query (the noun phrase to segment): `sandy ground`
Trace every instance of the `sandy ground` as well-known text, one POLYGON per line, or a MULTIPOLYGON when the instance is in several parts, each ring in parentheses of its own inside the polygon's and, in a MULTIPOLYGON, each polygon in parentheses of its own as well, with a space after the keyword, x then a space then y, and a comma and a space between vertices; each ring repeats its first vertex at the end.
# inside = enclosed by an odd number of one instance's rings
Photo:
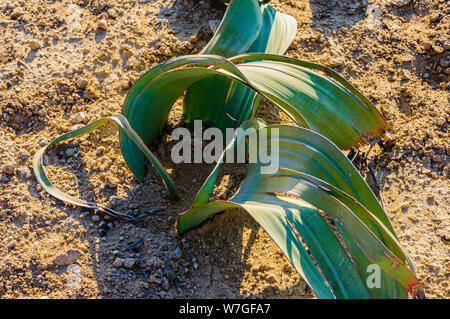
MULTIPOLYGON (((211 36, 209 21, 221 18, 225 9, 220 6, 204 7, 196 1, 136 0, 107 1, 87 0, 0 0, 0 249, 0 297, 5 298, 172 298, 176 297, 215 298, 247 297, 296 298, 314 298, 313 294, 272 241, 254 221, 241 210, 228 211, 179 239, 174 232, 175 215, 186 208, 212 167, 203 165, 172 165, 167 157, 169 143, 156 148, 181 190, 182 200, 175 202, 169 200, 160 180, 150 168, 144 184, 138 184, 126 167, 119 150, 117 129, 111 125, 88 136, 53 148, 45 159, 53 183, 69 193, 110 205, 120 211, 141 212, 163 208, 163 213, 135 223, 112 220, 101 214, 69 206, 48 196, 37 183, 31 171, 33 153, 55 137, 93 119, 119 112, 128 88, 146 70, 157 63, 179 55, 198 52, 211 36), (126 248, 142 239, 144 243, 133 249, 126 248)), ((298 20, 298 34, 286 55, 319 62, 332 67, 346 77, 383 111, 389 121, 392 138, 385 151, 375 146, 366 162, 361 155, 354 160, 370 184, 375 185, 366 165, 370 162, 375 168, 385 206, 402 244, 410 255, 429 298, 448 298, 450 221, 448 212, 449 164, 450 147, 448 143, 450 51, 450 5, 444 0, 384 0, 362 1, 272 0, 273 6, 298 20)), ((223 196, 239 185, 244 171, 225 167, 216 191, 223 196)), ((285 116, 266 103, 259 113, 270 121, 285 121, 285 116)), ((177 105, 171 119, 168 131, 179 124, 181 107, 177 105)))

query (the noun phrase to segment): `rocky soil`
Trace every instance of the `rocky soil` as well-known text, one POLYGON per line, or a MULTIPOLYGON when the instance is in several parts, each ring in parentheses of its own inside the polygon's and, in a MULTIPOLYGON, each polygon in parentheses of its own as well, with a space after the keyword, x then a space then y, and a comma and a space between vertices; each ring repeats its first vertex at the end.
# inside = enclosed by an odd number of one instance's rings
MULTIPOLYGON (((265 232, 241 210, 231 210, 179 238, 174 231, 175 215, 186 208, 212 167, 205 165, 172 165, 167 155, 169 144, 162 143, 156 150, 181 190, 182 201, 170 201, 157 174, 150 168, 144 183, 138 184, 126 166, 120 153, 116 127, 112 124, 87 136, 53 148, 45 159, 52 181, 68 193, 132 213, 152 211, 162 208, 162 212, 138 222, 114 220, 103 214, 69 206, 47 195, 38 184, 32 173, 32 158, 36 150, 61 134, 97 118, 119 112, 128 89, 141 74, 154 65, 178 55, 198 53, 212 35, 210 20, 221 19, 225 8, 209 1, 127 0, 21 0, 12 1, 0 0, 0 233, 0 297, 5 298, 262 298, 314 298, 313 294, 265 232)), ((377 146, 365 157, 366 148, 356 155, 355 163, 373 187, 378 189, 401 242, 411 258, 430 298, 448 298, 450 222, 448 210, 449 162, 450 149, 448 136, 450 75, 450 4, 443 0, 339 0, 272 0, 273 7, 298 19, 298 33, 287 55, 328 65, 339 72, 371 99, 388 119, 391 135, 384 150, 377 146), (374 168, 377 184, 369 171, 369 165, 374 168)), ((227 196, 239 184, 244 172, 234 167, 225 167, 217 187, 219 196, 227 196)), ((286 117, 265 102, 259 114, 269 121, 286 121, 286 117)), ((181 107, 178 103, 174 110, 163 142, 167 141, 171 129, 180 124, 181 107)))

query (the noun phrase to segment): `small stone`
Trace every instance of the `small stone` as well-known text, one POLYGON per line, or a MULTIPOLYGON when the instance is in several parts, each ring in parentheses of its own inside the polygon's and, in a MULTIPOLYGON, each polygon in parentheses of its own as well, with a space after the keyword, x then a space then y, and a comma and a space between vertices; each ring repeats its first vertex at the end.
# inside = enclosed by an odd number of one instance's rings
POLYGON ((85 113, 84 112, 80 112, 72 115, 70 119, 73 121, 75 121, 77 123, 85 123, 85 122, 87 118, 85 113))
POLYGON ((17 8, 10 14, 10 18, 13 20, 15 20, 25 14, 25 12, 20 9, 17 9, 17 8))
POLYGON ((106 20, 102 19, 98 22, 97 27, 99 29, 107 30, 107 26, 108 28, 106 20))
POLYGON ((428 41, 424 43, 424 49, 427 50, 431 50, 432 46, 432 43, 428 41))
POLYGON ((96 215, 93 215, 92 218, 93 221, 96 222, 100 221, 100 216, 96 215))
POLYGON ((24 167, 21 167, 16 170, 16 171, 18 178, 22 180, 27 180, 29 177, 30 173, 29 169, 24 167))
MULTIPOLYGON (((40 138, 38 142, 40 146, 44 146, 44 145, 48 144, 48 140, 45 138, 40 138)), ((45 157, 44 158, 45 160, 45 157)))
POLYGON ((148 257, 143 259, 140 264, 142 265, 140 266, 146 270, 150 270, 154 267, 155 268, 161 268, 163 264, 163 261, 159 258, 155 256, 153 256, 149 258, 148 257))
POLYGON ((444 125, 446 123, 446 119, 441 117, 441 119, 440 117, 437 121, 437 124, 440 126, 444 125))
POLYGON ((152 283, 159 285, 162 283, 162 280, 157 277, 158 276, 152 275, 149 278, 149 282, 152 283))
POLYGON ((67 150, 66 148, 65 155, 68 157, 72 157, 75 152, 76 151, 72 148, 68 148, 67 150))
POLYGON ((403 7, 411 3, 412 0, 393 0, 392 3, 394 5, 398 7, 403 7))
POLYGON ((433 159, 434 162, 439 163, 443 162, 443 158, 439 155, 434 155, 432 159, 433 159))
POLYGON ((29 42, 29 46, 33 51, 38 49, 42 46, 41 45, 38 41, 35 40, 33 40, 29 42))
POLYGON ((411 74, 409 70, 403 69, 402 71, 402 75, 401 80, 410 80, 411 76, 411 74))
POLYGON ((79 78, 76 83, 76 86, 81 89, 85 88, 88 85, 89 81, 87 79, 83 78, 79 78))
POLYGON ((105 152, 105 148, 104 146, 101 146, 97 147, 96 151, 97 155, 99 155, 103 154, 104 150, 105 152))
POLYGON ((100 228, 98 231, 99 236, 101 237, 105 237, 107 233, 107 230, 104 228, 100 228))
POLYGON ((69 95, 66 99, 66 103, 71 104, 75 103, 74 102, 74 98, 73 97, 69 95))
POLYGON ((210 6, 210 5, 207 1, 203 1, 203 0, 198 3, 204 8, 209 8, 210 6))
POLYGON ((440 14, 437 12, 435 12, 431 14, 429 18, 431 22, 435 22, 436 21, 440 18, 440 14))
POLYGON ((85 211, 81 213, 79 217, 81 218, 79 219, 84 219, 91 213, 89 211, 85 211))
POLYGON ((169 256, 170 259, 179 259, 181 256, 181 251, 179 247, 177 247, 169 256))
POLYGON ((9 249, 11 249, 15 248, 16 244, 16 241, 12 240, 9 244, 8 242, 7 248, 9 249))
POLYGON ((126 268, 132 268, 134 265, 136 261, 136 259, 134 258, 127 258, 123 261, 125 262, 123 263, 126 268))
POLYGON ((344 63, 343 59, 335 59, 331 61, 328 66, 331 67, 339 67, 343 65, 344 65, 345 61, 344 63))
POLYGON ((4 165, 3 164, 3 169, 2 169, 4 173, 11 175, 13 175, 15 172, 15 165, 12 163, 8 163, 4 165))
POLYGON ((409 205, 408 203, 402 203, 400 207, 402 208, 400 209, 406 209, 410 206, 409 205))
POLYGON ((73 249, 71 249, 64 254, 59 255, 54 259, 54 263, 58 265, 68 265, 72 264, 75 260, 82 256, 82 254, 80 251, 73 249))
POLYGON ((125 260, 121 258, 118 257, 114 260, 113 265, 113 266, 117 268, 123 266, 125 260))
POLYGON ((444 48, 436 44, 435 43, 432 47, 435 53, 438 54, 442 54, 444 52, 444 48))

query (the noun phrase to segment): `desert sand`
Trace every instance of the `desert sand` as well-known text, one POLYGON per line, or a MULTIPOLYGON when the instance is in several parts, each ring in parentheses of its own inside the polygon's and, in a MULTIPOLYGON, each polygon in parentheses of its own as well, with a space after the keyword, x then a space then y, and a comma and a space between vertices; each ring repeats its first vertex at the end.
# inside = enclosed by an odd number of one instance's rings
MULTIPOLYGON (((119 0, 0 0, 0 234, 0 298, 315 298, 314 294, 263 230, 242 210, 227 211, 180 238, 173 230, 177 214, 187 208, 213 166, 194 164, 172 165, 169 158, 171 130, 181 124, 181 103, 175 106, 166 132, 155 149, 181 191, 182 200, 171 201, 160 179, 150 167, 144 183, 139 184, 126 166, 119 149, 117 128, 112 124, 89 135, 52 148, 45 160, 52 182, 70 194, 101 203, 124 212, 144 212, 162 208, 163 212, 138 222, 115 221, 101 213, 66 205, 44 193, 31 171, 34 152, 57 136, 98 118, 120 112, 127 90, 140 75, 156 64, 179 55, 198 53, 212 35, 211 25, 223 16, 225 8, 214 1, 119 0), (125 249, 141 240, 135 249, 125 249)), ((279 11, 294 16, 298 23, 298 33, 286 55, 320 63, 336 70, 367 96, 387 118, 391 135, 384 151, 376 145, 365 159, 368 147, 362 147, 354 162, 370 185, 377 188, 367 166, 374 166, 383 202, 401 243, 411 258, 428 298, 448 298, 450 222, 448 207, 450 145, 448 135, 450 75, 450 3, 443 0, 329 0, 274 0, 270 3, 279 11)), ((239 184, 245 171, 225 166, 215 193, 227 197, 239 184)), ((287 117, 266 101, 258 114, 269 122, 288 122, 287 117)))

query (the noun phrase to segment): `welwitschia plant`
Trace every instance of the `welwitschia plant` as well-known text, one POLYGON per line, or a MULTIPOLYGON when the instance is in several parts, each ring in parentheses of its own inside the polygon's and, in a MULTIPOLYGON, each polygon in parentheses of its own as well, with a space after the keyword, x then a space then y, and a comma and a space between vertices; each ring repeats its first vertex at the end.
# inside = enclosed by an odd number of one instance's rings
POLYGON ((423 290, 383 208, 353 165, 341 151, 363 143, 376 141, 387 128, 386 122, 371 102, 349 83, 331 69, 309 62, 282 56, 295 36, 296 22, 292 17, 279 13, 267 4, 254 0, 235 0, 230 3, 224 18, 216 33, 201 54, 178 57, 153 67, 140 78, 129 91, 120 114, 98 120, 86 126, 58 137, 34 156, 34 171, 37 179, 46 191, 57 198, 72 204, 95 209, 129 220, 133 218, 104 206, 65 194, 52 185, 45 172, 43 157, 46 149, 64 140, 88 133, 111 119, 120 126, 120 143, 125 161, 139 181, 144 179, 146 160, 150 161, 159 173, 172 197, 178 198, 176 187, 162 165, 148 147, 158 141, 166 126, 169 114, 175 102, 184 95, 184 116, 187 123, 199 118, 209 125, 222 129, 239 128, 219 159, 217 165, 196 196, 191 209, 179 215, 176 229, 181 233, 198 226, 219 212, 236 207, 244 209, 264 228, 311 287, 319 298, 406 298, 409 292, 415 297, 424 297, 423 290), (257 161, 249 163, 247 175, 235 195, 225 200, 212 200, 211 195, 223 160, 234 148, 236 143, 244 143, 249 154, 256 148, 278 146, 275 162, 257 161), (279 125, 267 126, 255 116, 261 98, 266 98, 286 113, 298 126, 279 125), (375 287, 368 283, 369 277, 368 269, 380 267, 379 285, 375 287), (247 137, 239 131, 253 129, 247 137), (251 138, 262 133, 267 139, 251 138))

